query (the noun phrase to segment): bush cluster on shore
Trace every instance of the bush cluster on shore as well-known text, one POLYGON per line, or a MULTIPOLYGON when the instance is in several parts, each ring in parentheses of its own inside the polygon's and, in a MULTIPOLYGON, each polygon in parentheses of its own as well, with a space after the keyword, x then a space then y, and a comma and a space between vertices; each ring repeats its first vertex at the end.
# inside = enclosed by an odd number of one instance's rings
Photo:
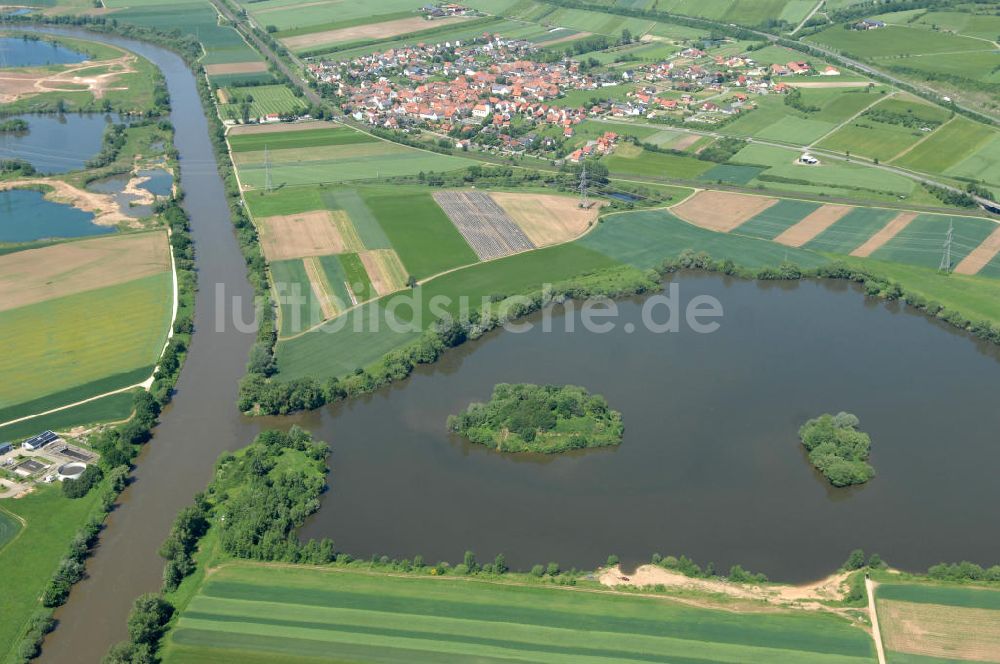
POLYGON ((489 446, 501 452, 514 452, 525 451, 549 454, 585 448, 619 445, 623 435, 622 414, 611 409, 603 396, 589 394, 584 388, 575 386, 541 386, 529 384, 497 384, 488 403, 473 403, 461 414, 449 416, 447 423, 449 430, 460 434, 472 442, 489 446))

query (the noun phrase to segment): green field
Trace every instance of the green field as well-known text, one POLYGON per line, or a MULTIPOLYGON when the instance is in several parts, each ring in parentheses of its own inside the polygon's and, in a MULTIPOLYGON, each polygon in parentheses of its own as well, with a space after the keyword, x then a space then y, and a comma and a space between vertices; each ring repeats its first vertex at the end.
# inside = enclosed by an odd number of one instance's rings
POLYGON ((952 251, 953 264, 957 264, 997 228, 992 220, 970 217, 954 217, 943 215, 922 214, 915 218, 911 223, 892 239, 881 247, 871 256, 875 259, 920 265, 934 268, 939 266, 943 252, 943 246, 950 223, 954 223, 954 236, 952 251))
POLYGON ((244 134, 232 134, 228 138, 232 152, 256 152, 264 149, 275 150, 304 148, 374 142, 379 140, 369 135, 346 127, 332 125, 328 127, 282 132, 271 132, 244 134))
POLYGON ((298 0, 266 0, 262 2, 240 2, 261 25, 272 25, 283 31, 304 27, 310 27, 317 30, 334 29, 326 26, 336 19, 334 26, 348 24, 352 21, 357 20, 367 23, 379 22, 394 17, 396 13, 411 15, 421 5, 405 0, 379 0, 377 5, 361 3, 348 3, 332 0, 322 2, 298 0))
POLYGON ((878 159, 883 162, 889 161, 930 134, 900 125, 878 122, 866 117, 859 117, 858 119, 840 129, 820 142, 817 147, 824 149, 878 159))
MULTIPOLYGON (((459 170, 475 163, 468 159, 439 154, 408 147, 386 141, 375 141, 353 144, 335 144, 319 147, 304 147, 295 149, 273 150, 268 147, 274 187, 341 182, 388 177, 416 175, 421 172, 459 170)), ((263 188, 265 181, 265 151, 235 153, 237 167, 243 184, 255 188, 263 188)))
POLYGON ((207 53, 202 60, 202 64, 260 61, 262 57, 247 45, 237 31, 231 27, 219 25, 218 14, 210 3, 205 0, 174 0, 168 4, 160 0, 105 0, 104 6, 114 10, 114 19, 120 22, 155 28, 167 32, 175 29, 184 34, 195 35, 203 45, 207 53))
POLYGON ((282 116, 292 115, 305 108, 306 104, 300 98, 296 97, 287 85, 270 85, 230 88, 226 90, 231 102, 220 106, 220 113, 225 117, 232 119, 240 119, 242 113, 241 109, 245 100, 250 103, 249 117, 253 119, 261 118, 271 114, 282 116))
POLYGON ((347 253, 338 256, 347 283, 359 302, 364 302, 371 299, 377 295, 374 289, 364 266, 357 253, 347 253))
POLYGON ((454 267, 475 263, 479 260, 475 253, 427 191, 415 188, 405 189, 383 187, 364 190, 363 194, 365 203, 376 219, 410 275, 421 279, 454 267))
POLYGON ((375 216, 357 189, 339 188, 323 194, 323 200, 328 208, 342 210, 348 214, 363 244, 366 249, 392 249, 392 245, 375 216))
POLYGON ((45 430, 64 431, 76 426, 97 423, 116 422, 128 419, 132 413, 135 394, 141 387, 134 390, 111 395, 53 413, 5 426, 0 428, 0 440, 16 440, 29 437, 45 430))
POLYGON ((652 152, 640 150, 636 153, 622 149, 627 146, 622 146, 613 154, 605 158, 604 162, 612 175, 634 175, 693 180, 715 166, 713 162, 699 160, 695 158, 667 153, 652 152))
MULTIPOLYGON (((312 288, 302 259, 277 260, 270 263, 271 276, 280 312, 280 336, 288 336, 299 333, 319 323, 324 319, 317 297, 312 288)), ((350 303, 349 299, 345 302, 350 303)))
POLYGON ((1000 590, 948 585, 912 584, 897 584, 884 583, 879 585, 877 595, 879 599, 893 600, 995 610, 1000 610, 1000 590))
POLYGON ((16 650, 28 620, 33 613, 41 608, 40 597, 53 572, 66 553, 78 527, 99 508, 101 490, 93 490, 84 498, 73 500, 64 497, 58 485, 42 485, 30 494, 17 500, 5 500, 2 507, 26 523, 16 538, 0 549, 0 569, 4 570, 3 591, 0 598, 0 661, 15 661, 16 650))
POLYGON ((21 525, 20 521, 0 508, 0 550, 10 542, 11 542, 21 529, 21 525))
POLYGON ((881 29, 862 31, 845 29, 839 24, 813 35, 807 37, 805 41, 812 41, 860 58, 880 58, 887 57, 896 58, 903 55, 949 53, 963 51, 983 51, 989 47, 983 41, 946 33, 930 31, 911 27, 891 25, 881 29))
POLYGON ((190 602, 165 640, 164 661, 169 664, 221 661, 268 662, 279 656, 283 661, 392 662, 474 662, 494 663, 514 661, 593 663, 641 661, 762 663, 766 662, 847 664, 871 661, 873 646, 865 633, 838 618, 820 613, 739 613, 697 608, 664 599, 631 596, 607 592, 587 593, 555 588, 412 576, 398 577, 360 572, 231 563, 213 572, 190 602))
POLYGON ((883 209, 856 207, 810 241, 804 247, 811 250, 842 254, 848 254, 859 246, 899 214, 899 211, 883 209))
POLYGON ((989 139, 977 150, 954 165, 947 169, 946 173, 954 176, 982 180, 995 185, 1000 184, 1000 134, 994 133, 993 138, 989 139))
POLYGON ((737 227, 734 232, 740 234, 767 240, 773 239, 820 207, 818 203, 787 199, 781 199, 775 204, 737 227))
MULTIPOLYGON (((0 344, 5 350, 0 356, 0 373, 6 378, 0 385, 0 407, 8 407, 100 380, 110 375, 121 375, 129 381, 134 377, 129 372, 154 364, 161 352, 170 320, 172 305, 172 274, 166 272, 122 284, 45 301, 0 313, 0 344)), ((125 382, 107 389, 116 389, 133 383, 125 382)))
POLYGON ((926 140, 895 162, 896 165, 932 173, 941 173, 970 157, 997 137, 996 132, 990 128, 957 115, 952 121, 938 129, 926 140))
POLYGON ((771 95, 755 100, 759 107, 744 114, 721 129, 723 133, 739 136, 749 136, 790 143, 808 145, 835 129, 837 125, 869 106, 882 100, 882 96, 876 93, 864 92, 865 88, 855 89, 801 89, 802 104, 820 109, 806 114, 784 103, 784 96, 771 95))

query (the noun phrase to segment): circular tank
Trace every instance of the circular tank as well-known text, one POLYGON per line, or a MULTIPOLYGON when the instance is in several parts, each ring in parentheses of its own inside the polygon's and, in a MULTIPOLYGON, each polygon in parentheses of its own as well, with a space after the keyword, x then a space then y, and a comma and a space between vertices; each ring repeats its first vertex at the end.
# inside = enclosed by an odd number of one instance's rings
POLYGON ((57 472, 60 480, 73 479, 77 479, 83 473, 87 466, 86 464, 79 462, 71 462, 63 465, 58 468, 57 472))

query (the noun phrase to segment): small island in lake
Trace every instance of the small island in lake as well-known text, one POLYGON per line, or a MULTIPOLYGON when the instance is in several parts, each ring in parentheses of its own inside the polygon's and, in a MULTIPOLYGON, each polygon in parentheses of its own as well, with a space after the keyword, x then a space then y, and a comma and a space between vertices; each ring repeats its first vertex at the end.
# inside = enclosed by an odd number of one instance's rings
POLYGON ((472 403, 463 413, 448 417, 448 428, 475 443, 487 445, 501 452, 532 452, 550 454, 577 449, 613 446, 621 443, 623 436, 622 414, 611 409, 603 396, 589 394, 584 388, 575 386, 541 386, 530 384, 497 384, 488 403, 472 403))
POLYGON ((874 468, 868 463, 871 441, 868 434, 857 430, 859 419, 853 414, 841 412, 836 415, 825 414, 809 421, 801 427, 799 433, 802 443, 808 451, 809 461, 835 486, 840 487, 865 483, 875 475, 874 468))

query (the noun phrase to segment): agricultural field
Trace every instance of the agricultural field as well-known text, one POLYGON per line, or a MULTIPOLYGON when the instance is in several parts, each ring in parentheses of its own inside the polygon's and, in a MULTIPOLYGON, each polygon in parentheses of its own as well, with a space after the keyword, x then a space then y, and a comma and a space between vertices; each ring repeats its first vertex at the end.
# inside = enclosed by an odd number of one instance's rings
POLYGON ((699 160, 695 158, 667 153, 650 152, 629 144, 621 144, 613 154, 605 158, 604 162, 612 175, 633 175, 694 180, 716 165, 712 162, 699 160))
POLYGON ((845 254, 935 268, 939 265, 944 241, 949 225, 954 224, 953 261, 959 273, 975 275, 990 266, 1000 251, 1000 226, 991 220, 979 217, 924 214, 883 209, 840 205, 821 205, 815 202, 723 192, 703 191, 673 207, 671 212, 692 224, 709 230, 773 241, 782 245, 830 253, 845 254))
POLYGON ((303 100, 295 96, 290 88, 285 85, 264 85, 223 89, 220 98, 225 98, 228 102, 220 105, 220 113, 225 118, 236 120, 240 120, 242 115, 242 108, 245 103, 249 106, 249 118, 258 119, 274 114, 281 116, 293 115, 305 108, 306 104, 303 100))
POLYGON ((340 0, 265 0, 251 2, 243 1, 239 2, 260 25, 277 27, 279 37, 296 30, 307 29, 314 31, 334 29, 339 25, 371 23, 389 20, 403 16, 413 16, 420 5, 406 0, 380 0, 377 5, 345 2, 340 0))
POLYGON ((582 211, 573 197, 547 194, 450 190, 434 193, 419 186, 363 186, 349 187, 306 187, 246 196, 268 260, 281 310, 281 336, 286 339, 371 299, 403 289, 411 277, 418 280, 479 261, 570 241, 586 232, 596 221, 600 204, 582 211), (499 237, 519 239, 495 254, 482 241, 499 237))
POLYGON ((836 664, 871 661, 873 644, 864 632, 835 617, 819 613, 735 613, 694 607, 667 600, 605 592, 583 593, 570 590, 412 575, 401 577, 343 570, 231 563, 219 568, 203 582, 165 639, 164 661, 169 664, 215 661, 267 662, 278 656, 304 662, 329 658, 331 651, 344 660, 392 662, 499 662, 513 659, 546 662, 647 661, 660 658, 723 662, 828 662, 836 664))
POLYGON ((220 25, 217 12, 211 4, 204 0, 174 0, 168 4, 160 0, 105 0, 105 7, 113 11, 114 18, 120 22, 155 28, 167 32, 176 29, 182 33, 195 35, 207 51, 201 62, 205 65, 255 62, 262 62, 261 56, 245 42, 234 28, 220 25))
POLYGON ((901 56, 983 51, 989 48, 983 41, 948 33, 931 31, 906 26, 892 25, 875 30, 856 30, 846 29, 841 25, 835 25, 816 34, 808 36, 805 40, 817 43, 856 57, 868 59, 889 58, 897 58, 901 56))
POLYGON ((317 31, 303 33, 302 29, 295 30, 280 37, 282 43, 293 52, 300 52, 343 44, 389 39, 405 35, 415 34, 430 30, 445 30, 451 27, 457 27, 462 23, 474 19, 470 17, 455 17, 429 21, 419 14, 410 14, 405 16, 382 21, 338 26, 317 31))
POLYGON ((0 339, 6 351, 0 359, 0 369, 7 378, 0 388, 0 423, 145 381, 161 353, 172 314, 172 276, 166 238, 163 232, 149 232, 82 240, 0 255, 0 288, 12 296, 5 298, 0 315, 0 339))
POLYGON ((929 138, 895 161, 896 165, 932 173, 942 173, 971 157, 997 138, 997 134, 993 129, 960 116, 957 116, 932 134, 929 138))
POLYGON ((307 130, 285 129, 285 125, 262 127, 263 131, 234 135, 231 139, 234 160, 244 189, 262 189, 265 184, 265 148, 269 159, 273 186, 278 188, 312 184, 332 183, 416 174, 433 171, 441 172, 463 168, 474 163, 470 160, 421 150, 378 139, 368 135, 338 127, 316 129, 310 123, 307 130))
POLYGON ((876 589, 876 605, 888 664, 932 664, 948 662, 983 662, 996 661, 996 653, 1000 651, 1000 591, 970 587, 893 583, 882 583, 876 589))
POLYGON ((847 152, 888 161, 922 141, 927 139, 951 118, 949 112, 908 95, 894 95, 877 102, 840 129, 824 138, 816 147, 842 152, 847 152))
POLYGON ((22 528, 21 523, 17 518, 4 511, 0 507, 0 550, 15 538, 22 528))

